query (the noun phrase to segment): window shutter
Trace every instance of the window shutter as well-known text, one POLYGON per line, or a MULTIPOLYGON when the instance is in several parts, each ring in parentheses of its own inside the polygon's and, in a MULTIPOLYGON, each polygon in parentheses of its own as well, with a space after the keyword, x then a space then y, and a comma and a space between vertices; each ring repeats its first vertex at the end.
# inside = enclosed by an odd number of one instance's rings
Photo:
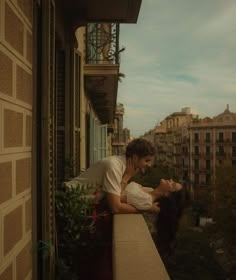
POLYGON ((44 0, 42 3, 43 12, 42 17, 43 24, 42 29, 42 94, 42 164, 41 162, 42 171, 42 241, 49 245, 48 249, 40 250, 41 254, 43 279, 48 280, 54 280, 55 252, 55 235, 54 204, 55 174, 55 93, 54 89, 55 85, 54 83, 55 51, 55 6, 53 0, 48 1, 44 0))
POLYGON ((56 171, 56 188, 60 188, 64 180, 65 172, 65 50, 57 50, 56 55, 56 83, 56 153, 55 157, 56 171))
POLYGON ((73 130, 74 150, 74 154, 75 168, 74 173, 75 171, 75 175, 78 175, 80 171, 80 86, 81 66, 81 58, 79 54, 75 49, 74 52, 74 83, 73 87, 74 99, 74 125, 73 130))
POLYGON ((90 140, 90 159, 88 160, 90 160, 89 164, 90 162, 90 165, 94 163, 94 120, 92 116, 91 115, 90 113, 90 126, 89 124, 90 130, 90 134, 89 132, 90 138, 89 136, 90 140))
POLYGON ((99 126, 99 135, 98 139, 99 139, 98 145, 98 149, 99 155, 98 154, 99 159, 102 159, 107 156, 107 124, 99 126))

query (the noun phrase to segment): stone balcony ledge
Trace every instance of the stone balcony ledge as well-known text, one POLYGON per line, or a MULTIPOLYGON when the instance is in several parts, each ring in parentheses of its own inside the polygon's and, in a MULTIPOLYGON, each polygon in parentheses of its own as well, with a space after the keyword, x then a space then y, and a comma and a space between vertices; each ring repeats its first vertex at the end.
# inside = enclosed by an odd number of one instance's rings
POLYGON ((140 214, 122 214, 114 215, 113 228, 113 280, 157 280, 171 280, 162 261, 153 241, 146 223, 142 215, 140 214))

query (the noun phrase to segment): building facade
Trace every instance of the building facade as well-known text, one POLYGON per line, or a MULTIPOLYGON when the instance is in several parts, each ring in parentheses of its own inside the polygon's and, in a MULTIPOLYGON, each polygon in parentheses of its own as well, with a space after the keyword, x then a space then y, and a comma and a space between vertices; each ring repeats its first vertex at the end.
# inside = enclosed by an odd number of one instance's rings
POLYGON ((36 279, 54 280, 56 237, 54 214, 54 196, 55 188, 60 186, 63 180, 68 179, 87 167, 97 159, 107 155, 112 131, 107 128, 113 123, 116 104, 119 70, 119 23, 135 23, 138 17, 141 1, 100 1, 26 0, 0 0, 0 7, 0 279, 11 279, 16 280, 36 279))
POLYGON ((112 139, 112 154, 117 155, 123 155, 125 152, 126 147, 130 140, 130 133, 129 129, 125 128, 123 128, 123 117, 125 113, 124 107, 123 104, 119 103, 118 103, 116 107, 114 122, 114 129, 112 139))
POLYGON ((228 104, 226 110, 222 113, 215 117, 200 119, 188 112, 174 113, 167 117, 161 124, 162 125, 156 127, 154 135, 155 137, 155 144, 157 148, 157 162, 158 162, 174 170, 175 174, 186 183, 192 193, 194 192, 194 188, 213 185, 217 167, 221 165, 227 165, 231 166, 236 165, 236 113, 230 112, 228 104))
POLYGON ((207 118, 202 120, 197 123, 194 123, 189 126, 189 156, 190 160, 189 173, 190 182, 192 182, 193 186, 208 186, 214 183, 216 171, 216 168, 221 165, 228 166, 232 166, 236 165, 235 157, 236 155, 236 113, 231 113, 227 105, 227 109, 222 113, 211 119, 207 118))

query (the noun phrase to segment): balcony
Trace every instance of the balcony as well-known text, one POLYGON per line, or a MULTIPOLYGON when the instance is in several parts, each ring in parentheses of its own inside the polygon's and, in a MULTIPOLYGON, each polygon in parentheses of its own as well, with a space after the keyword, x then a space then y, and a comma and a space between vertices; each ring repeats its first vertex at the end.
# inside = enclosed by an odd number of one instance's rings
POLYGON ((200 167, 199 170, 201 172, 208 173, 212 172, 212 168, 208 166, 209 167, 200 167))
POLYGON ((216 152, 216 157, 219 158, 220 157, 221 158, 226 156, 226 153, 224 152, 216 152))
POLYGON ((74 30, 80 26, 85 24, 89 22, 106 22, 129 23, 136 23, 138 18, 142 0, 98 0, 71 0, 70 2, 66 1, 60 0, 62 7, 65 12, 65 15, 67 15, 67 22, 74 30))
POLYGON ((201 153, 199 152, 193 152, 192 155, 192 157, 200 157, 201 155, 201 153))
POLYGON ((204 158, 207 158, 212 159, 213 157, 213 153, 211 152, 209 153, 204 153, 202 154, 204 158))
POLYGON ((102 123, 111 123, 114 117, 116 106, 118 84, 119 72, 119 24, 111 23, 113 24, 107 24, 103 23, 101 24, 95 23, 93 24, 88 24, 86 28, 85 43, 86 48, 85 51, 85 63, 84 68, 85 90, 90 99, 97 114, 102 123))
POLYGON ((142 215, 132 214, 127 214, 123 215, 114 215, 113 234, 113 278, 116 280, 144 280, 142 279, 154 280, 158 279, 165 280, 170 279, 164 266, 164 265, 154 244, 152 238, 142 215))
MULTIPOLYGON (((83 184, 79 187, 77 177, 64 183, 65 189, 57 192, 57 201, 56 205, 57 213, 56 217, 58 234, 58 253, 59 259, 65 262, 71 270, 72 274, 80 279, 133 280, 141 280, 145 279, 152 280, 157 279, 166 280, 170 279, 152 238, 151 233, 142 214, 122 214, 110 215, 102 203, 99 208, 97 203, 94 204, 97 198, 91 187, 86 191, 83 184)), ((152 216, 147 218, 150 222, 155 223, 152 216)), ((59 267, 59 272, 64 272, 63 267, 59 267)), ((68 277, 62 279, 73 279, 68 277)))

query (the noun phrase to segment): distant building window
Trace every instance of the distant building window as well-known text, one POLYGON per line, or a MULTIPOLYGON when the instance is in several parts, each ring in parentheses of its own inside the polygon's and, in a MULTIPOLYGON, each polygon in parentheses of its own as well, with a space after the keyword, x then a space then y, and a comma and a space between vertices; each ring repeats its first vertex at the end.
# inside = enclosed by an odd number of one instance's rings
POLYGON ((236 157, 236 146, 232 146, 232 156, 235 157, 236 157))
POLYGON ((220 160, 218 161, 219 165, 222 165, 222 160, 220 160))
POLYGON ((210 142, 210 133, 208 131, 205 136, 205 140, 206 142, 210 142))
POLYGON ((194 161, 194 165, 195 169, 197 169, 198 171, 199 167, 199 160, 197 159, 195 160, 194 161))
POLYGON ((232 160, 232 166, 236 166, 236 160, 232 160))
POLYGON ((199 134, 198 133, 194 133, 194 142, 199 142, 199 134))
POLYGON ((187 179, 188 177, 188 171, 184 171, 184 179, 187 179))
POLYGON ((219 155, 224 155, 224 146, 219 146, 219 155))
POLYGON ((194 177, 194 182, 195 184, 199 184, 199 174, 195 174, 194 177))
POLYGON ((232 132, 232 142, 236 142, 236 132, 232 132))
POLYGON ((211 182, 211 174, 206 174, 206 180, 205 180, 207 185, 209 185, 211 182))
POLYGON ((195 146, 194 149, 194 153, 195 155, 199 155, 199 146, 195 146))
POLYGON ((219 139, 218 137, 219 142, 223 142, 224 140, 224 133, 223 132, 219 132, 219 137, 218 135, 219 139))
POLYGON ((209 170, 210 170, 211 166, 211 164, 210 160, 206 160, 206 169, 209 170))
POLYGON ((206 155, 210 155, 211 149, 211 147, 210 146, 206 146, 206 155))

